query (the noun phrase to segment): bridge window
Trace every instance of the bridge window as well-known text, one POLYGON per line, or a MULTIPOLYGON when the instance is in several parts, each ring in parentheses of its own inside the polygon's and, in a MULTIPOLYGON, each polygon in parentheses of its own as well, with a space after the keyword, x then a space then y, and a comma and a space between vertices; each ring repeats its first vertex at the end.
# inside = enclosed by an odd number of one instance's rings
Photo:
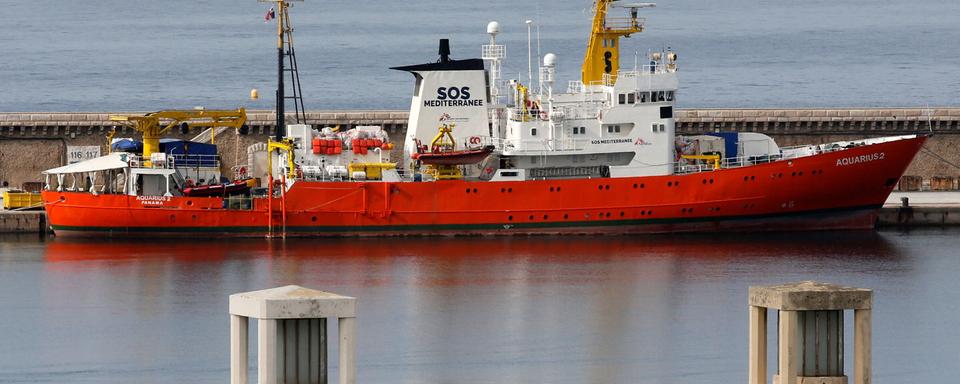
POLYGON ((649 98, 649 92, 639 92, 639 101, 640 103, 644 103, 648 102, 649 98))
POLYGON ((667 91, 666 94, 666 101, 671 101, 671 103, 674 99, 674 91, 667 91))
POLYGON ((664 107, 660 107, 660 118, 663 119, 673 118, 673 113, 672 106, 662 106, 664 107))

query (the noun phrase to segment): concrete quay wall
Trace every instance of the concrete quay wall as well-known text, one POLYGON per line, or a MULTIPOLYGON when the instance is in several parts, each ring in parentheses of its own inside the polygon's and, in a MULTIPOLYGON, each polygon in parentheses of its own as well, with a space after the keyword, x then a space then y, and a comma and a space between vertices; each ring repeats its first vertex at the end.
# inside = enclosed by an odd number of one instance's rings
MULTIPOLYGON (((936 177, 957 178, 960 174, 960 107, 950 108, 814 109, 680 109, 676 111, 678 133, 693 134, 717 131, 752 131, 770 135, 782 146, 819 143, 888 135, 934 132, 935 136, 928 143, 906 173, 927 180, 936 177)), ((106 149, 106 135, 117 127, 117 137, 139 137, 135 132, 108 120, 110 115, 124 113, 44 112, 0 112, 0 182, 6 181, 15 187, 26 181, 40 181, 40 171, 64 164, 66 146, 99 145, 106 149)), ((381 125, 396 140, 402 138, 409 114, 405 111, 373 110, 350 111, 312 111, 307 113, 307 121, 313 125, 351 127, 358 125, 381 125)), ((254 143, 263 142, 273 129, 274 117, 272 111, 248 111, 248 124, 251 128, 251 135, 239 136, 229 133, 218 136, 217 143, 220 147, 224 170, 246 162, 246 148, 254 143)), ((187 135, 172 134, 173 137, 190 138, 200 132, 192 132, 187 135)))

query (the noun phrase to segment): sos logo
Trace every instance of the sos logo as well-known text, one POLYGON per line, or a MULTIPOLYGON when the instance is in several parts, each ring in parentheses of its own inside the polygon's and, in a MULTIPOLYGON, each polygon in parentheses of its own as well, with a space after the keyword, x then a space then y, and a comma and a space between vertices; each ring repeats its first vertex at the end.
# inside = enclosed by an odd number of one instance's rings
POLYGON ((466 100, 470 98, 470 93, 469 91, 470 87, 439 87, 437 90, 437 100, 445 100, 449 99, 452 100, 459 99, 466 100))

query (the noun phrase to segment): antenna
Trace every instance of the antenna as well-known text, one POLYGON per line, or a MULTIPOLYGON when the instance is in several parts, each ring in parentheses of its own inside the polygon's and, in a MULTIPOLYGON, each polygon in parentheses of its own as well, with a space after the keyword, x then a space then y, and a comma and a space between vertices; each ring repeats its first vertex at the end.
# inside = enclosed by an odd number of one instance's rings
POLYGON ((532 84, 532 32, 531 34, 533 21, 531 20, 526 20, 528 32, 528 87, 533 85, 532 84))

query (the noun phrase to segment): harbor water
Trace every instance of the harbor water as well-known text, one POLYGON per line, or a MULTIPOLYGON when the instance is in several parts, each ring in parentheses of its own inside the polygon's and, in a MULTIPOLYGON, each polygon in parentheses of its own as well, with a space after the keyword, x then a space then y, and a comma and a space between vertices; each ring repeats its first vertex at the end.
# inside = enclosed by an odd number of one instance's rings
MULTIPOLYGON (((745 383, 747 363, 747 287, 811 279, 874 289, 874 383, 950 383, 956 378, 960 327, 958 230, 928 229, 900 231, 742 235, 481 238, 429 238, 262 240, 197 240, 81 241, 58 238, 39 240, 36 235, 0 238, 0 383, 222 383, 228 381, 228 294, 292 284, 358 297, 358 383, 400 384, 413 383, 745 383)), ((852 369, 851 347, 847 349, 847 373, 852 369)), ((845 334, 852 346, 852 329, 845 334)), ((336 378, 335 358, 330 376, 336 378)))
MULTIPOLYGON (((788 1, 736 0, 713 2, 698 0, 667 0, 640 12, 648 18, 646 32, 621 41, 622 67, 645 63, 648 50, 673 49, 680 55, 679 108, 732 107, 827 107, 942 106, 955 104, 960 78, 956 74, 960 61, 958 18, 960 3, 954 0, 788 1)), ((0 25, 0 81, 0 111, 143 111, 198 107, 272 109, 276 62, 275 24, 262 22, 269 5, 250 0, 128 0, 72 1, 43 0, 5 4, 9 14, 0 25), (262 98, 255 102, 246 100, 251 88, 259 88, 262 98)), ((477 57, 489 38, 485 33, 488 20, 498 20, 503 28, 498 40, 508 48, 503 73, 507 78, 527 79, 527 18, 540 27, 540 52, 559 55, 557 85, 565 90, 567 80, 577 80, 590 26, 590 0, 482 1, 307 1, 295 4, 292 13, 305 105, 310 110, 349 109, 408 109, 413 77, 387 68, 436 60, 438 38, 451 38, 454 59, 477 57)), ((610 15, 627 15, 627 10, 614 8, 610 15)))

